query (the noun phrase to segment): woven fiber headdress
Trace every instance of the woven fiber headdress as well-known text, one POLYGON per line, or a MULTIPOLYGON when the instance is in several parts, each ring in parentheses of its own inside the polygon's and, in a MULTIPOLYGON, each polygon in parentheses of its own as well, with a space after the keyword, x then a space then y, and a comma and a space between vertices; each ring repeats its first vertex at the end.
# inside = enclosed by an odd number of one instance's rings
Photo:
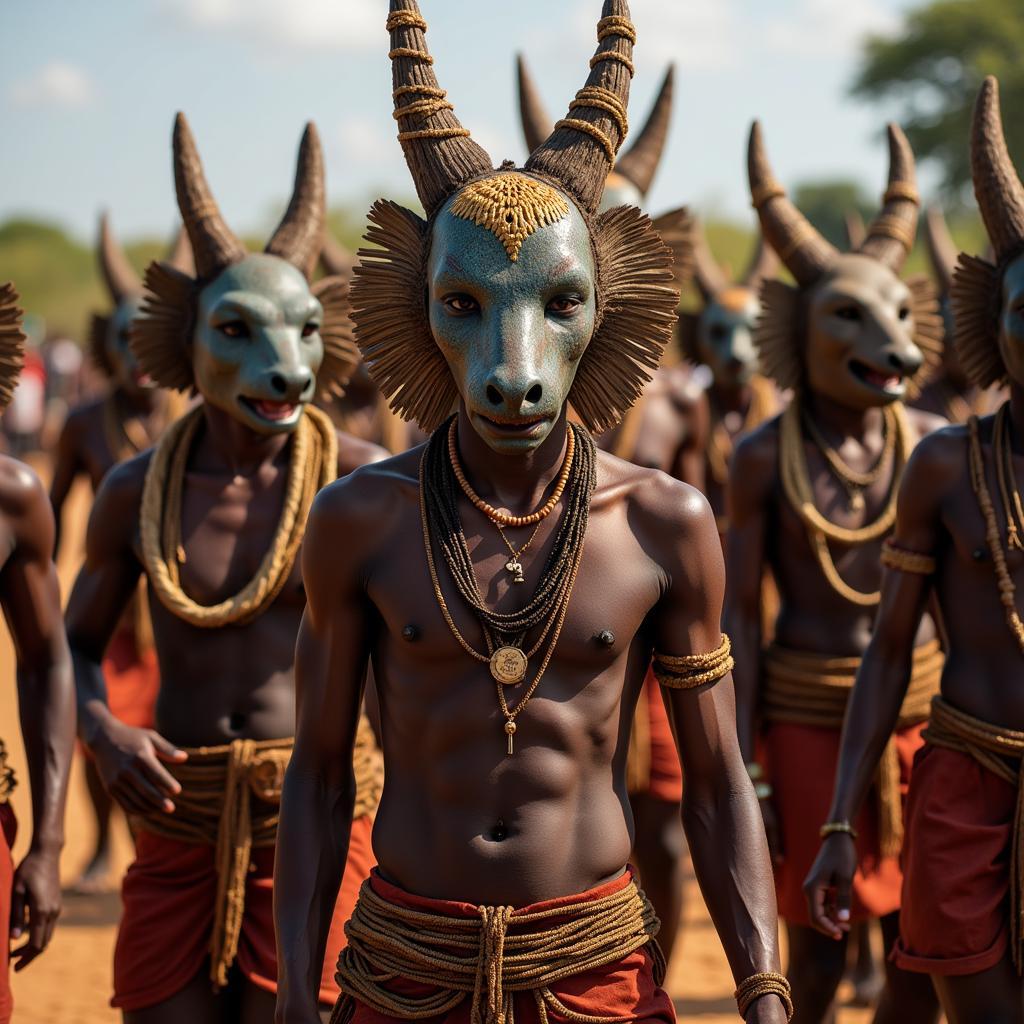
MULTIPOLYGON (((179 391, 194 387, 189 349, 199 292, 229 266, 242 261, 249 253, 225 222, 205 178, 196 145, 184 114, 177 114, 173 136, 173 164, 178 205, 195 260, 194 276, 166 262, 152 262, 146 272, 143 314, 132 323, 131 344, 142 367, 159 385, 179 391)), ((284 216, 263 250, 294 265, 310 280, 320 256, 325 224, 325 190, 323 160, 319 136, 313 123, 307 125, 300 145, 293 195, 284 216)), ((341 393, 358 360, 348 309, 348 281, 338 277, 324 277, 310 288, 323 306, 324 317, 320 332, 324 347, 324 359, 317 377, 320 394, 341 393)))
POLYGON ((640 394, 671 335, 679 293, 672 287, 672 253, 642 212, 625 206, 597 215, 606 179, 626 133, 626 116, 635 34, 626 0, 605 0, 589 76, 567 113, 519 170, 505 165, 496 171, 489 156, 463 128, 436 77, 425 40, 426 23, 415 0, 390 0, 389 18, 394 102, 400 140, 419 196, 429 217, 426 221, 394 203, 379 200, 370 211, 367 241, 378 248, 360 250, 351 297, 357 341, 373 378, 397 414, 433 431, 450 411, 459 396, 450 371, 431 334, 427 317, 425 269, 432 219, 453 194, 460 193, 451 211, 495 231, 512 261, 528 234, 568 214, 567 199, 575 203, 590 229, 597 270, 598 325, 579 366, 569 399, 584 423, 594 431, 613 426, 640 394))
POLYGON ((19 296, 12 282, 0 284, 0 410, 9 404, 17 383, 18 377, 24 364, 26 337, 22 329, 23 312, 18 306, 19 296))
POLYGON ((974 108, 971 139, 971 163, 975 195, 993 250, 995 264, 985 259, 961 253, 954 274, 951 292, 956 352, 964 370, 974 385, 985 388, 1006 378, 1006 369, 998 346, 1002 275, 1009 264, 1024 252, 1024 188, 1009 156, 1002 127, 997 79, 989 75, 982 85, 974 108))
MULTIPOLYGON (((753 123, 748 148, 748 174, 753 206, 758 212, 764 237, 796 280, 796 289, 779 280, 767 280, 762 286, 762 314, 754 337, 764 374, 772 377, 782 389, 799 388, 804 380, 799 332, 802 324, 800 296, 815 285, 838 261, 841 253, 818 232, 791 201, 770 167, 758 122, 753 123)), ((893 124, 888 125, 889 175, 882 209, 867 227, 865 237, 853 251, 870 257, 899 274, 914 243, 919 205, 913 154, 901 129, 893 124)), ((908 383, 908 391, 915 395, 941 361, 943 327, 933 286, 923 274, 907 281, 915 327, 914 341, 925 357, 921 370, 908 383)))

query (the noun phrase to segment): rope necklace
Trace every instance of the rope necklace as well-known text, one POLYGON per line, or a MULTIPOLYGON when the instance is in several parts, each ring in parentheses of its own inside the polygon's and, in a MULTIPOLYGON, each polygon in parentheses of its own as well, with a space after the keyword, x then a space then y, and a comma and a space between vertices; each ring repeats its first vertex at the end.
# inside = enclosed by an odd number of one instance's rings
POLYGON ((728 483, 729 467, 736 437, 745 436, 771 416, 776 404, 774 388, 769 379, 757 375, 750 380, 751 397, 742 425, 734 436, 725 426, 725 416, 713 400, 713 391, 707 392, 715 421, 708 439, 706 457, 711 474, 716 483, 723 487, 728 483))
POLYGON ((463 488, 451 456, 451 427, 435 431, 425 449, 420 464, 420 513, 425 553, 436 600, 447 625, 460 647, 476 661, 489 664, 495 683, 507 741, 507 754, 512 755, 516 720, 536 690, 547 669, 559 640, 582 557, 591 496, 596 484, 596 454, 592 438, 581 428, 570 424, 568 448, 575 453, 566 476, 566 510, 555 530, 554 542, 533 597, 522 609, 508 613, 496 612, 485 606, 458 513, 459 490, 463 488), (433 551, 435 541, 441 551, 459 595, 477 615, 485 642, 486 654, 475 649, 457 628, 441 589, 433 551), (514 707, 508 706, 503 687, 517 685, 525 679, 529 661, 548 643, 534 679, 514 707), (528 651, 524 651, 526 634, 539 626, 540 634, 528 651))
POLYGON ((303 536, 310 506, 319 489, 337 477, 337 435, 327 415, 315 408, 307 405, 290 441, 291 453, 283 507, 276 534, 254 577, 236 594, 212 606, 201 605, 186 594, 180 580, 180 566, 186 561, 181 536, 182 501, 188 456, 203 420, 201 405, 171 426, 157 445, 146 474, 142 498, 140 527, 144 565, 151 583, 162 604, 180 618, 198 627, 211 628, 249 622, 264 612, 281 592, 292 570, 303 536))
MULTIPOLYGON (((985 525, 987 545, 991 554, 1001 603, 1004 607, 1007 623, 1016 640, 1020 650, 1024 655, 1024 626, 1015 604, 1015 585, 1007 565, 994 505, 986 482, 984 460, 979 433, 978 417, 972 416, 968 422, 970 438, 970 468, 971 482, 985 525)), ((993 432, 993 456, 1001 489, 1005 487, 1004 480, 1008 477, 1013 480, 1012 454, 1009 441, 1008 403, 1004 403, 996 414, 993 432)), ((1014 528, 1014 512, 1007 501, 1005 491, 1003 496, 1009 534, 1014 528)), ((1014 481, 1014 496, 1019 506, 1020 498, 1014 481)))
POLYGON ((867 593, 856 590, 841 578, 828 546, 829 541, 850 547, 859 546, 880 538, 891 529, 895 521, 899 484, 912 445, 910 427, 903 405, 895 405, 886 409, 885 413, 891 416, 889 431, 894 437, 893 473, 886 505, 874 521, 857 528, 842 527, 828 520, 816 507, 803 442, 802 420, 806 423, 806 416, 802 415, 800 398, 795 396, 780 420, 780 476, 785 497, 806 528, 812 550, 826 580, 835 592, 853 604, 863 607, 875 607, 880 601, 880 591, 867 593))

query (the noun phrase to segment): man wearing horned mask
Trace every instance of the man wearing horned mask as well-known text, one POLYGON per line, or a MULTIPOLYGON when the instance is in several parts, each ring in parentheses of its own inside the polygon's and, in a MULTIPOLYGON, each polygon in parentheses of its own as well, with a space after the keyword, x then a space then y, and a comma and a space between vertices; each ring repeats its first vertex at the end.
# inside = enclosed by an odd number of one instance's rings
POLYGON ((386 782, 373 834, 379 866, 363 887, 338 965, 336 1023, 403 1020, 540 1022, 549 1019, 675 1022, 665 993, 656 917, 626 864, 634 837, 625 783, 626 749, 636 700, 652 658, 673 717, 688 784, 683 809, 693 860, 732 966, 741 1016, 748 1020, 783 1021, 789 994, 779 970, 769 864, 756 804, 736 740, 728 640, 721 634, 722 555, 707 501, 687 485, 596 450, 588 431, 607 429, 630 407, 672 333, 676 303, 669 252, 638 209, 623 206, 598 214, 604 184, 624 135, 635 32, 625 0, 606 0, 589 77, 564 118, 521 168, 494 165, 461 124, 435 75, 415 0, 391 0, 388 22, 398 136, 428 220, 384 200, 376 203, 352 298, 358 341, 369 369, 396 409, 433 432, 426 445, 360 472, 324 492, 311 512, 303 563, 308 602, 297 651, 299 721, 295 753, 286 777, 275 882, 281 982, 277 1021, 314 1024, 317 977, 340 873, 337 854, 349 841, 354 784, 350 765, 364 678, 371 658, 380 704, 386 782), (569 401, 585 426, 567 423, 569 401))
MULTIPOLYGON (((164 388, 198 392, 200 402, 168 430, 155 448, 116 467, 104 478, 90 518, 85 565, 76 581, 67 616, 79 698, 80 729, 106 787, 133 820, 137 851, 122 888, 124 908, 115 954, 113 1002, 130 1024, 161 1024, 180 1020, 266 1022, 272 1018, 277 974, 271 909, 273 857, 282 777, 290 755, 295 722, 294 646, 305 598, 297 562, 310 505, 320 486, 385 453, 371 444, 338 434, 324 414, 310 405, 315 393, 342 386, 355 362, 345 282, 331 277, 309 285, 322 240, 325 196, 320 140, 311 124, 303 137, 292 200, 263 254, 249 253, 218 212, 186 120, 179 114, 174 129, 174 172, 179 209, 193 248, 195 276, 158 262, 147 271, 142 315, 134 321, 131 345, 143 372, 164 388), (100 660, 142 576, 147 582, 161 683, 154 730, 118 721, 107 698, 100 660)), ((371 866, 370 822, 379 786, 379 766, 369 725, 360 718, 355 749, 356 809, 346 875, 329 942, 334 960, 359 881, 371 866)), ((328 969, 313 996, 329 1004, 337 994, 328 969)))

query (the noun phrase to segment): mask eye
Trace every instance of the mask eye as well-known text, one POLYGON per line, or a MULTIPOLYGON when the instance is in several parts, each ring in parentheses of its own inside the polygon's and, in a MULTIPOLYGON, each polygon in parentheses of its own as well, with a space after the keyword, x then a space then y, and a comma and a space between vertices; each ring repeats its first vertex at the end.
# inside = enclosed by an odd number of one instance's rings
POLYGON ((479 305, 475 299, 468 295, 464 294, 453 294, 443 298, 442 303, 450 313, 456 316, 465 316, 479 311, 479 305))
POLYGON ((709 330, 710 339, 715 342, 720 342, 724 340, 726 336, 726 330, 724 325, 715 323, 711 326, 709 330))
POLYGON ((236 339, 248 338, 250 334, 247 324, 244 321, 238 320, 236 321, 231 321, 220 324, 217 328, 222 334, 229 338, 236 339))
POLYGON ((898 316, 901 321, 904 321, 908 319, 910 315, 910 308, 905 306, 900 308, 898 316))
POLYGON ((320 324, 313 322, 308 322, 302 327, 301 335, 304 339, 312 336, 320 331, 320 324))
POLYGON ((835 316, 843 320, 854 322, 859 322, 861 319, 861 310, 856 306, 850 305, 837 308, 834 312, 835 316))
POLYGON ((582 304, 580 300, 573 296, 558 296, 548 302, 546 309, 549 312, 559 316, 571 316, 575 314, 582 304))

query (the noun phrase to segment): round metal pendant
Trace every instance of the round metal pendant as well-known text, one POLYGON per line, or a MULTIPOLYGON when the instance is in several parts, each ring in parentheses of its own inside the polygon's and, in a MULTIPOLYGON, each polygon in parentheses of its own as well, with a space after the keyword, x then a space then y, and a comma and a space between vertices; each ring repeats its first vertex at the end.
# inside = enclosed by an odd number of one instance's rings
POLYGON ((499 682, 505 685, 515 685, 522 681, 526 675, 527 665, 527 657, 520 649, 510 646, 498 648, 492 655, 490 661, 490 667, 493 677, 499 682))

